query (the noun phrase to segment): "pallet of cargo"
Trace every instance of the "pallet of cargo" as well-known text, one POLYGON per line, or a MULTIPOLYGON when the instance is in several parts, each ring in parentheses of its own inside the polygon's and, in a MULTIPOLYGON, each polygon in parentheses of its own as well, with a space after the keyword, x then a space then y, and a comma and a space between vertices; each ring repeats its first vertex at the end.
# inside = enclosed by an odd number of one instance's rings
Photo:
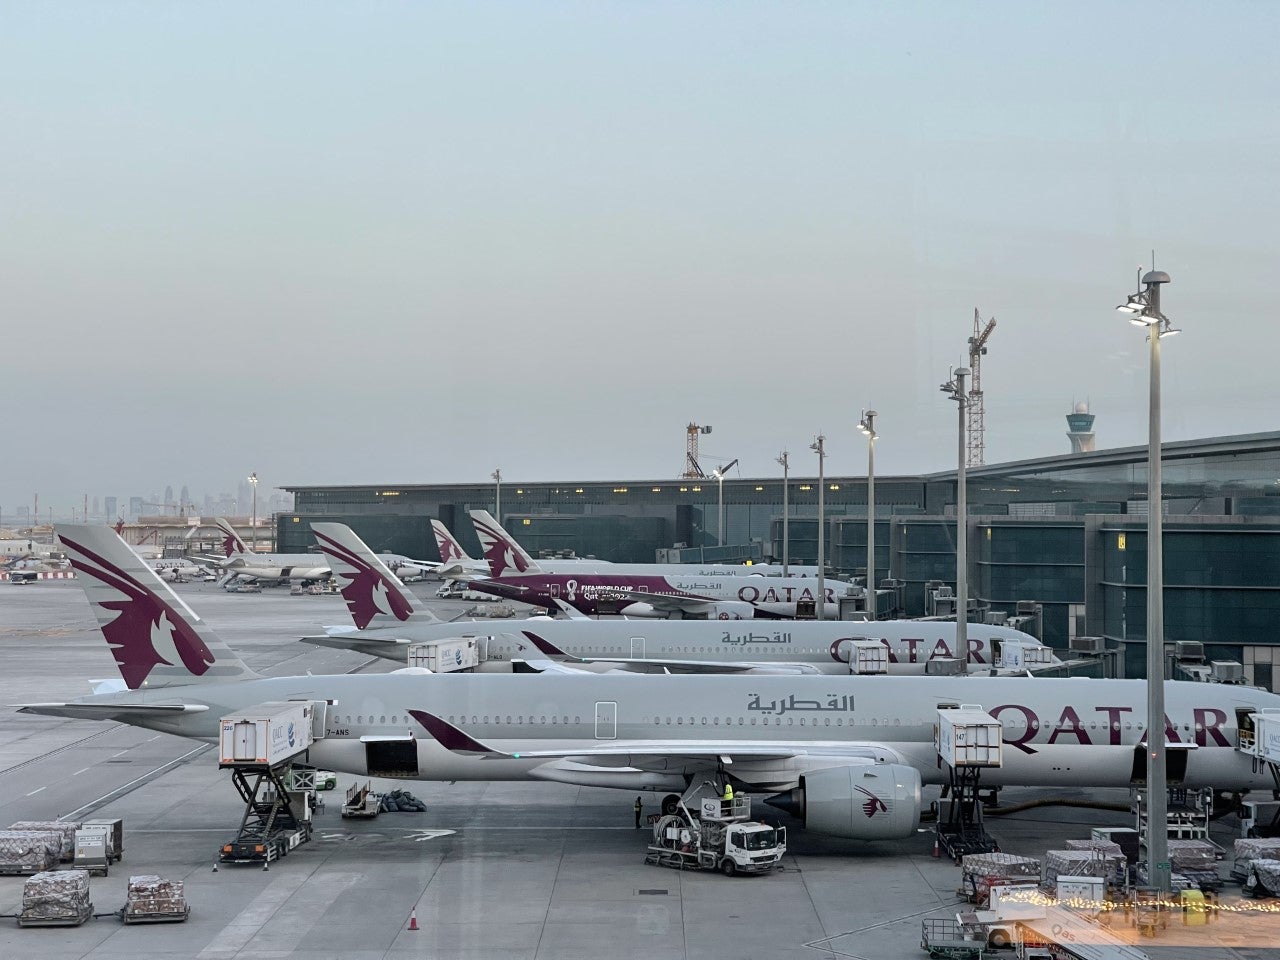
POLYGON ((126 924, 147 924, 183 922, 189 918, 191 911, 189 904, 180 913, 170 912, 149 913, 135 912, 131 913, 125 906, 114 914, 126 924))
POLYGON ((82 925, 93 916, 93 905, 91 902, 81 907, 76 908, 74 913, 57 917, 43 917, 18 915, 17 922, 20 927, 74 927, 82 925))
POLYGON ((80 926, 93 915, 93 906, 89 899, 89 876, 86 870, 45 871, 29 878, 24 885, 21 911, 17 919, 20 927, 80 926))

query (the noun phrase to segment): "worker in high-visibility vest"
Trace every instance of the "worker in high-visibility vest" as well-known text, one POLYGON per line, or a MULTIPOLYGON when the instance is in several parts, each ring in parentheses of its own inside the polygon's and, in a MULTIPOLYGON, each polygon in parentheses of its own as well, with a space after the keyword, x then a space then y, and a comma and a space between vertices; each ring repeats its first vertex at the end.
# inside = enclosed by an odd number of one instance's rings
POLYGON ((635 824, 635 828, 639 829, 641 825, 642 807, 642 799, 638 794, 634 802, 635 824))
POLYGON ((731 784, 727 780, 726 782, 723 795, 723 801, 732 801, 734 798, 731 784))

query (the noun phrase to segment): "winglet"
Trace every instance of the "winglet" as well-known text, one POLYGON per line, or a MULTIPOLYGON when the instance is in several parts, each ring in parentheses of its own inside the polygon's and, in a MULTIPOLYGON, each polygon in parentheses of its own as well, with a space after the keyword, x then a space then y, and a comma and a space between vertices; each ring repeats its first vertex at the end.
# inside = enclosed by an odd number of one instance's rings
POLYGON ((425 729, 430 736, 451 752, 499 758, 511 757, 509 754, 494 750, 475 739, 454 725, 438 717, 423 711, 409 709, 408 713, 425 729))
POLYGON ((522 630, 521 632, 544 656, 577 659, 556 646, 549 641, 528 630, 522 630))

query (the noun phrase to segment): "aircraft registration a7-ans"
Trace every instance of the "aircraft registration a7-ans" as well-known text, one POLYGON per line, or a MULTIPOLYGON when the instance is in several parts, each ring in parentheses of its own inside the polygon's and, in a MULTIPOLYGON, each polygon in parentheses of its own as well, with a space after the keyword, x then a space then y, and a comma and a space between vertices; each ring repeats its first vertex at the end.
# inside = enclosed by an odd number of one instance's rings
MULTIPOLYGON (((324 707, 326 735, 310 749, 309 762, 337 771, 427 780, 537 780, 675 793, 714 775, 793 810, 816 832, 865 839, 909 837, 918 825, 922 784, 943 782, 932 739, 939 708, 979 703, 1002 722, 1005 763, 984 779, 990 785, 1126 787, 1143 761, 1144 682, 1125 680, 913 677, 601 676, 438 675, 412 669, 381 675, 262 677, 248 668, 109 528, 66 525, 57 530, 128 687, 71 701, 23 705, 22 712, 115 721, 209 742, 218 738, 220 717, 265 702, 308 700, 324 707)), ((1170 681, 1166 685, 1171 778, 1187 786, 1239 792, 1272 786, 1271 774, 1234 746, 1238 717, 1280 705, 1277 695, 1245 687, 1170 681)))
MULTIPOLYGON (((356 627, 327 627, 327 635, 302 638, 308 643, 351 650, 405 663, 409 643, 486 635, 484 672, 508 672, 516 659, 545 664, 572 663, 573 668, 684 672, 848 674, 856 641, 873 640, 886 647, 889 674, 923 674, 931 657, 954 655, 956 623, 943 621, 809 622, 776 622, 770 627, 755 623, 682 620, 646 620, 539 619, 512 623, 502 631, 472 622, 442 622, 425 609, 352 529, 341 523, 315 521, 311 529, 333 572, 356 627)), ((1013 673, 1013 658, 1004 656, 1016 646, 1022 655, 1015 672, 1060 664, 1050 649, 1024 633, 1002 626, 970 624, 968 637, 972 672, 991 672, 998 660, 1013 673)))

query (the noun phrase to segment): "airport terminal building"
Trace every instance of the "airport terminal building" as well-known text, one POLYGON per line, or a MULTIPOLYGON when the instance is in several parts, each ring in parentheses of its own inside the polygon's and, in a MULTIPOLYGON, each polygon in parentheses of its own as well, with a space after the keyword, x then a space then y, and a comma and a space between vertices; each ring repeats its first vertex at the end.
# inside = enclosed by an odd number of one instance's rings
MULTIPOLYGON (((1075 637, 1101 637, 1117 654, 1127 677, 1145 673, 1146 446, 1070 454, 973 468, 968 471, 970 593, 986 611, 1014 611, 1021 600, 1042 606, 1044 641, 1063 649, 1075 637)), ((1166 642, 1203 642, 1207 659, 1240 661, 1247 682, 1275 690, 1280 641, 1269 628, 1280 619, 1280 431, 1165 444, 1163 455, 1166 642)), ((783 480, 771 477, 688 480, 502 483, 501 521, 534 556, 593 556, 616 561, 782 559, 783 480), (718 547, 721 496, 725 547, 718 547)), ((277 515, 277 547, 282 553, 312 550, 310 519, 347 522, 373 547, 428 559, 438 557, 428 521, 440 518, 476 557, 480 551, 466 511, 497 508, 495 483, 284 487, 295 495, 295 512, 277 515)), ((892 590, 901 616, 928 615, 938 585, 954 585, 956 472, 916 476, 876 476, 876 581, 892 590)), ((839 574, 862 577, 866 568, 867 484, 864 476, 825 477, 827 563, 839 574)), ((788 483, 789 560, 799 565, 817 562, 818 480, 793 476, 788 483)))

